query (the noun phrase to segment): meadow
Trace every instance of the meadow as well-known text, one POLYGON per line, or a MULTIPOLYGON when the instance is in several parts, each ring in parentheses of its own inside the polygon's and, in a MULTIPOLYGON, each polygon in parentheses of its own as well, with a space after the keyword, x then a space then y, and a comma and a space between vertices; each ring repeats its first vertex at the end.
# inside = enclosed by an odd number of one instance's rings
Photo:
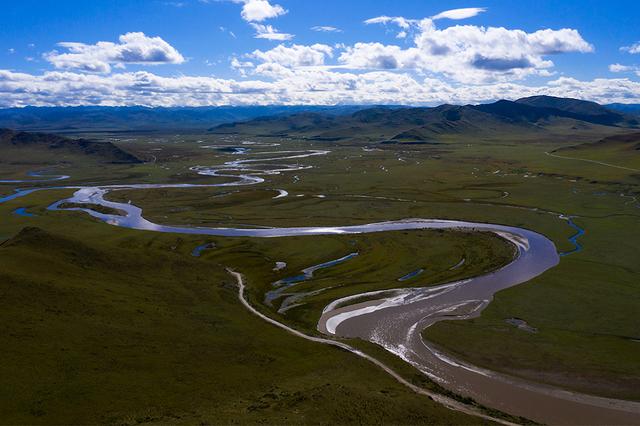
MULTIPOLYGON (((46 211, 48 205, 72 193, 69 189, 38 192, 0 205, 0 255, 3 310, 2 401, 0 417, 11 423, 173 422, 234 423, 475 423, 479 420, 449 410, 406 389, 376 367, 343 351, 304 341, 262 322, 242 309, 226 266, 246 275, 249 300, 258 310, 311 335, 323 307, 336 298, 371 290, 434 285, 490 271, 511 260, 514 248, 492 234, 426 231, 263 239, 215 238, 125 230, 97 222, 84 213, 46 211), (300 305, 279 313, 280 299, 271 306, 263 300, 274 281, 299 274, 301 270, 357 251, 358 256, 313 275, 294 289, 307 294, 300 305), (209 242, 216 246, 192 257, 194 247, 209 242), (20 206, 37 216, 24 218, 11 213, 20 206), (425 271, 402 283, 397 279, 419 268, 425 271), (286 268, 275 271, 276 262, 286 262, 286 268)), ((63 164, 44 160, 6 164, 2 178, 20 178, 29 170, 48 167, 72 176, 64 185, 158 182, 215 183, 232 180, 195 175, 189 166, 221 164, 239 156, 203 146, 239 145, 246 140, 282 144, 274 150, 328 149, 330 154, 297 160, 312 169, 266 176, 266 183, 248 187, 124 190, 110 192, 107 198, 142 206, 146 218, 158 223, 200 226, 274 226, 345 225, 416 217, 466 220, 514 225, 534 230, 552 239, 563 256, 559 265, 531 282, 500 292, 478 319, 439 323, 425 331, 426 338, 457 357, 483 367, 592 394, 639 400, 640 323, 634 320, 639 302, 637 253, 640 173, 546 154, 559 148, 599 139, 600 134, 544 140, 448 138, 436 145, 375 145, 203 134, 99 135, 148 161, 144 164, 95 166, 79 158, 67 158, 63 164), (584 231, 579 252, 569 238, 576 232, 561 215, 570 216, 584 231), (528 332, 505 321, 513 317, 526 321, 537 332, 528 332), (290 195, 274 199, 280 189, 290 195)), ((350 342, 384 360, 414 382, 433 388, 419 373, 368 342, 350 342)), ((606 162, 634 167, 638 162, 612 149, 606 153, 606 162)), ((0 185, 0 194, 8 195, 16 185, 0 185)), ((580 153, 580 158, 598 158, 598 153, 580 153)))

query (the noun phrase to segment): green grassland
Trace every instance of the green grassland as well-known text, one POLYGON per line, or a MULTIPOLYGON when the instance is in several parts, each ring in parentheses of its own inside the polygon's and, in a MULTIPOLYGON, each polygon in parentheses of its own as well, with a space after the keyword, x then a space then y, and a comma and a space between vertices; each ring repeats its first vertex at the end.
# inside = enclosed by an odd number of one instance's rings
POLYGON ((634 400, 640 399, 640 367, 637 362, 640 351, 640 329, 634 313, 639 305, 637 240, 640 236, 637 217, 614 216, 606 218, 581 218, 580 222, 588 231, 582 240, 586 250, 563 258, 560 265, 528 283, 499 293, 479 318, 467 321, 439 323, 425 332, 427 338, 459 356, 477 365, 519 376, 585 392, 634 400), (507 324, 504 319, 513 317, 523 319, 531 326, 537 328, 537 333, 529 333, 507 324), (597 252, 593 247, 603 247, 597 252))
MULTIPOLYGON (((63 194, 52 192, 35 194, 29 202, 40 216, 28 218, 11 216, 11 202, 0 207, 0 213, 9 219, 0 224, 0 234, 9 238, 0 246, 2 318, 1 394, 0 417, 4 423, 50 424, 83 423, 135 424, 140 423, 294 423, 328 424, 357 423, 469 424, 478 420, 447 409, 407 389, 373 365, 342 350, 301 340, 252 316, 239 304, 234 281, 223 269, 228 265, 237 266, 275 280, 272 259, 287 259, 294 269, 331 256, 352 245, 350 239, 336 236, 288 240, 215 239, 216 248, 197 258, 190 255, 192 247, 203 242, 198 237, 160 234, 114 229, 79 213, 45 212, 42 208, 63 194)), ((457 238, 472 239, 463 244, 473 245, 474 236, 453 237, 422 235, 463 252, 457 238)), ((356 242, 365 252, 382 243, 369 236, 356 242)))
MULTIPOLYGON (((271 241, 261 242, 258 252, 238 258, 234 252, 226 262, 236 269, 245 271, 249 283, 253 283, 248 292, 248 297, 251 302, 276 318, 308 333, 315 333, 316 326, 323 308, 336 299, 369 291, 390 289, 402 287, 416 287, 448 282, 473 276, 498 268, 511 260, 514 252, 512 247, 493 235, 487 233, 473 234, 461 232, 418 231, 414 232, 389 232, 380 234, 360 235, 343 238, 341 248, 329 250, 327 255, 323 246, 318 246, 307 237, 292 238, 274 245, 271 241), (311 293, 301 300, 301 305, 280 314, 274 312, 280 305, 282 299, 275 299, 272 308, 264 305, 264 294, 272 288, 271 283, 284 277, 298 275, 303 268, 338 258, 357 251, 358 256, 325 270, 317 271, 311 280, 295 285, 287 293, 311 293), (263 261, 264 253, 270 253, 270 259, 287 261, 287 268, 276 273, 257 266, 263 261), (304 251, 292 256, 290 247, 302 248, 311 243, 313 258, 304 251), (410 272, 422 268, 425 272, 412 279, 399 282, 399 278, 410 272), (466 261, 462 267, 451 270, 463 257, 466 261), (274 247, 278 249, 278 258, 272 254, 274 247)), ((211 252, 207 256, 219 258, 220 254, 211 252)))
POLYGON ((595 161, 607 163, 631 169, 640 170, 640 155, 637 154, 640 149, 640 133, 630 133, 602 139, 594 143, 582 144, 578 144, 560 149, 555 153, 569 158, 577 158, 588 161, 595 161))
MULTIPOLYGON (((410 217, 427 217, 461 219, 508 224, 530 228, 551 237, 561 253, 574 247, 567 239, 576 232, 558 214, 578 216, 573 220, 587 232, 581 240, 585 250, 563 258, 559 266, 528 284, 502 292, 479 319, 466 322, 441 323, 426 332, 429 338, 460 356, 483 366, 595 394, 638 399, 638 368, 634 360, 640 353, 638 323, 631 319, 638 303, 636 242, 638 206, 632 199, 638 192, 639 177, 632 172, 600 165, 550 157, 545 153, 577 142, 573 140, 547 142, 495 140, 472 143, 450 140, 436 147, 415 146, 405 149, 383 147, 375 151, 363 151, 360 145, 332 147, 333 151, 327 158, 315 157, 305 159, 304 163, 317 166, 300 174, 300 180, 294 182, 290 175, 272 176, 268 184, 221 196, 220 188, 193 192, 186 190, 163 190, 116 192, 109 194, 111 199, 131 200, 144 208, 148 218, 157 222, 213 226, 234 223, 277 226, 350 224, 410 217), (505 323, 509 317, 523 318, 540 330, 535 334, 526 333, 505 323), (266 188, 283 188, 290 192, 290 197, 273 200, 275 192, 266 188), (514 346, 514 353, 505 349, 514 346)), ((293 309, 285 316, 290 320, 309 322, 316 317, 293 309)), ((292 141, 288 147, 316 147, 320 145, 292 141)), ((353 269, 345 264, 335 270, 346 274, 353 269)), ((580 142, 590 142, 601 138, 599 134, 580 142)), ((403 256, 393 256, 394 262, 402 263, 403 256)))
MULTIPOLYGON (((277 239, 227 239, 128 231, 97 222, 81 212, 46 212, 46 205, 72 193, 71 189, 38 193, 0 205, 0 236, 10 240, 0 247, 4 334, 3 390, 20 396, 2 407, 0 417, 13 423, 162 422, 283 423, 470 423, 478 420, 460 416, 409 392, 376 368, 347 353, 306 342, 260 322, 242 309, 225 267, 233 267, 247 277, 249 299, 260 311, 311 334, 322 307, 335 298, 371 290, 442 283, 494 269, 510 259, 512 248, 489 234, 425 231, 277 239), (263 303, 263 295, 277 279, 298 274, 300 270, 356 251, 361 255, 337 266, 316 272, 313 279, 294 288, 298 291, 326 290, 304 299, 305 304, 281 314, 263 303), (217 246, 196 258, 189 254, 196 245, 211 241, 217 246), (426 272, 401 284, 396 279, 420 267, 426 272), (39 215, 30 219, 10 214, 17 206, 39 215), (275 261, 287 262, 287 269, 273 272, 275 261), (467 259, 461 269, 449 270, 463 258, 467 259), (40 228, 21 232, 27 225, 40 228)), ((278 149, 330 149, 330 155, 297 160, 313 169, 270 176, 261 186, 113 191, 107 198, 141 205, 148 219, 159 223, 201 226, 273 226, 344 225, 415 217, 469 220, 522 226, 549 236, 561 252, 574 248, 568 239, 576 231, 557 215, 568 214, 587 232, 580 240, 585 249, 562 258, 559 266, 528 283, 500 292, 479 319, 440 323, 426 331, 427 338, 472 364, 599 395, 639 399, 640 328, 635 319, 640 298, 637 248, 639 207, 632 197, 640 195, 640 175, 622 169, 551 157, 546 152, 583 142, 595 142, 603 136, 600 129, 575 136, 519 140, 500 135, 488 140, 444 136, 438 145, 392 145, 341 143, 253 137, 249 140, 282 143, 278 149), (539 329, 529 334, 504 322, 514 316, 539 329), (276 188, 288 190, 289 197, 274 199, 276 188)), ((203 135, 134 135, 115 142, 148 163, 137 165, 111 165, 104 169, 69 160, 62 169, 73 177, 67 182, 120 183, 164 182, 217 183, 224 179, 195 175, 188 166, 218 164, 240 157, 200 147, 204 144, 238 144, 249 137, 203 135)), ((12 164, 7 176, 24 176, 35 164, 12 164)), ((632 164, 612 154, 604 162, 632 164)), ((2 185, 0 194, 10 194, 14 186, 2 185)), ((377 353, 371 345, 353 342, 377 353)))

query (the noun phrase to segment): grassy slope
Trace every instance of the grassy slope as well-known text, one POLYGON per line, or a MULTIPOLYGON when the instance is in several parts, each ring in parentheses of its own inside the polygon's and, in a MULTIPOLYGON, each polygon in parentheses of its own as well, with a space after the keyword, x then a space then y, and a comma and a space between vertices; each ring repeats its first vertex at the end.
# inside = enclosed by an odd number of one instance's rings
POLYGON ((558 150, 555 154, 571 158, 577 158, 608 163, 619 166, 640 170, 640 153, 638 152, 640 145, 640 134, 635 133, 622 137, 614 137, 590 144, 580 144, 563 149, 558 150))
MULTIPOLYGON (((238 302, 235 286, 218 261, 235 258, 240 265, 246 256, 265 270, 273 264, 259 259, 260 247, 252 247, 249 241, 220 239, 220 255, 212 251, 200 258, 190 256, 190 250, 201 241, 193 237, 116 230, 78 213, 48 213, 40 209, 57 196, 41 193, 29 200, 39 216, 28 220, 10 215, 12 204, 0 206, 0 214, 9 219, 0 224, 0 235, 11 238, 0 247, 0 273, 3 331, 0 338, 3 349, 0 359, 0 417, 3 423, 106 423, 133 424, 141 422, 185 423, 300 423, 323 424, 348 423, 476 423, 475 419, 451 411, 409 391, 369 363, 343 351, 300 340, 248 314, 238 302), (39 226, 24 229, 24 224, 39 226)), ((345 244, 343 237, 314 238, 312 256, 337 250, 345 244)), ((281 250, 290 242, 269 240, 281 250)), ((298 253, 301 264, 312 260, 298 253)))

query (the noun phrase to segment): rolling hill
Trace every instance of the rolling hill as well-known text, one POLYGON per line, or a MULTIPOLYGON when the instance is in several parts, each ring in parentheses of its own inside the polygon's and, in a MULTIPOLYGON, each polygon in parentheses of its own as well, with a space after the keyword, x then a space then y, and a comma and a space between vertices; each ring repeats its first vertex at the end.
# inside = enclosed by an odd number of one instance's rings
POLYGON ((550 115, 562 116, 591 123, 612 126, 623 125, 621 126, 638 125, 638 121, 635 118, 627 117, 622 113, 611 110, 594 102, 580 100, 568 98, 560 98, 548 96, 535 96, 517 100, 516 103, 536 108, 544 111, 550 115))
POLYGON ((211 129, 213 133, 303 137, 316 140, 339 140, 344 139, 393 143, 432 142, 444 135, 469 135, 489 137, 508 133, 519 134, 543 134, 560 129, 573 130, 596 128, 602 126, 628 128, 638 127, 640 122, 637 118, 608 109, 596 103, 572 99, 539 96, 513 101, 501 100, 490 104, 470 105, 443 105, 432 108, 372 108, 360 110, 348 115, 330 116, 319 113, 307 113, 257 118, 249 121, 222 124, 211 129))
POLYGON ((110 142, 101 142, 84 139, 72 139, 57 135, 45 133, 35 133, 16 131, 8 129, 0 129, 0 151, 2 155, 2 160, 10 161, 16 158, 24 157, 28 151, 31 155, 35 152, 48 157, 77 156, 88 157, 103 163, 133 164, 142 162, 141 160, 110 142))
POLYGON ((629 133, 627 134, 623 134, 610 136, 591 143, 585 143, 562 148, 557 150, 557 152, 563 152, 586 153, 610 151, 616 151, 622 154, 626 152, 629 155, 637 156, 638 152, 640 152, 640 133, 629 133))
POLYGON ((640 132, 627 133, 610 136, 601 139, 594 142, 589 142, 562 147, 552 151, 552 154, 562 156, 566 158, 572 158, 636 172, 636 178, 640 177, 637 173, 640 169, 640 132))
POLYGON ((630 150, 640 151, 640 133, 631 133, 629 134, 617 135, 608 137, 601 140, 592 144, 592 146, 606 146, 611 147, 615 146, 630 150))

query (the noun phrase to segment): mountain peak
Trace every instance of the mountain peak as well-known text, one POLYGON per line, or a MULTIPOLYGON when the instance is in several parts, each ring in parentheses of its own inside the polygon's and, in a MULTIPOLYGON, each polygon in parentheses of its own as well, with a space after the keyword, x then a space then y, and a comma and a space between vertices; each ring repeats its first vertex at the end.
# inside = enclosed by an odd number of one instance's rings
POLYGON ((573 98, 563 98, 545 95, 538 95, 519 99, 514 102, 540 108, 553 108, 563 111, 581 114, 599 115, 602 114, 609 114, 612 112, 603 106, 591 101, 587 101, 573 98))

